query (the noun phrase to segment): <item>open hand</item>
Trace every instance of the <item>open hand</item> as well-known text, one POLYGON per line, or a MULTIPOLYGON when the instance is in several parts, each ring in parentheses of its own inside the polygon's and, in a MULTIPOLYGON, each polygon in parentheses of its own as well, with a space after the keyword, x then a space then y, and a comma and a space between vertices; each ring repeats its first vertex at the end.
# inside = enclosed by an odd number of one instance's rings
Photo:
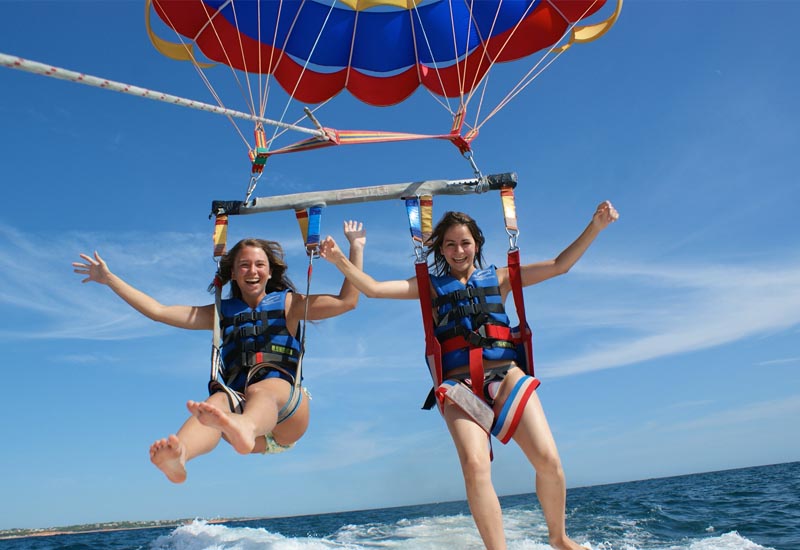
POLYGON ((363 223, 352 220, 346 220, 343 224, 344 233, 349 242, 351 247, 356 246, 364 247, 366 243, 366 231, 363 227, 363 223))
POLYGON ((93 258, 86 254, 80 254, 80 257, 87 263, 77 262, 73 262, 74 272, 80 275, 87 275, 81 282, 84 283, 92 281, 102 284, 108 284, 111 273, 105 261, 99 255, 95 250, 93 258))

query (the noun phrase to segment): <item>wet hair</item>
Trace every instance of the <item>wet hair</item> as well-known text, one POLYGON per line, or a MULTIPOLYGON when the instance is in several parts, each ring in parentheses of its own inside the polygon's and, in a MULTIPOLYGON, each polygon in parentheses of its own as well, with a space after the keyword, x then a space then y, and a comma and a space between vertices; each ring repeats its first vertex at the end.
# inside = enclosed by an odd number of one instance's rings
MULTIPOLYGON (((219 263, 218 276, 223 286, 230 281, 231 297, 241 299, 242 295, 237 283, 230 278, 238 255, 246 247, 260 248, 264 251, 269 262, 271 273, 266 285, 266 293, 281 291, 286 289, 297 290, 286 274, 288 267, 284 259, 284 251, 278 242, 262 239, 249 238, 241 240, 224 255, 219 263)), ((215 291, 213 282, 209 287, 209 292, 215 291)))
POLYGON ((450 270, 449 266, 444 256, 441 252, 445 233, 452 227, 458 225, 462 225, 466 226, 475 241, 476 247, 474 259, 474 265, 479 268, 483 268, 483 254, 482 252, 485 239, 481 230, 473 218, 462 212, 448 211, 442 217, 433 230, 427 242, 428 248, 426 255, 428 258, 432 253, 434 257, 432 268, 436 276, 442 276, 448 274, 450 270))

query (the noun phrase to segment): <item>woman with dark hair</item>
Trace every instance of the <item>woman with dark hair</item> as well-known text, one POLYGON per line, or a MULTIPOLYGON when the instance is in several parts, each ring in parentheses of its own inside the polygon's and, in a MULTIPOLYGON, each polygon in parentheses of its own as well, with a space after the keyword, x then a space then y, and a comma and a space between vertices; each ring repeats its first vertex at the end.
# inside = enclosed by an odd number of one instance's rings
MULTIPOLYGON (((548 528, 550 546, 559 549, 579 549, 579 545, 567 536, 565 522, 566 482, 555 442, 535 390, 540 382, 520 368, 521 359, 513 342, 496 335, 508 333, 509 321, 503 305, 511 289, 508 267, 483 266, 484 236, 472 217, 460 212, 447 212, 434 229, 428 243, 428 256, 433 255, 433 272, 430 276, 436 337, 442 345, 442 368, 444 381, 435 394, 458 454, 470 509, 486 548, 492 550, 506 550, 500 504, 491 480, 491 455, 486 433, 493 433, 503 442, 514 439, 536 471, 536 490, 548 528), (470 368, 472 348, 478 348, 484 381, 475 380, 470 368)), ((618 218, 618 213, 607 200, 598 206, 589 224, 580 236, 554 259, 520 266, 522 286, 529 286, 567 272, 580 258, 601 231, 618 218)), ((329 236, 321 245, 321 255, 332 263, 366 296, 372 298, 420 299, 417 277, 404 280, 377 281, 347 259, 329 236)))
MULTIPOLYGON (((302 352, 299 330, 301 320, 322 320, 355 309, 359 294, 354 285, 345 279, 338 295, 327 294, 305 295, 297 292, 287 276, 283 250, 277 242, 259 239, 245 239, 236 244, 220 261, 218 275, 221 284, 230 283, 232 297, 222 300, 220 316, 222 373, 224 383, 212 381, 209 386, 210 396, 203 402, 189 401, 187 405, 191 415, 177 433, 153 443, 150 449, 150 459, 173 483, 183 483, 187 477, 186 462, 214 449, 221 439, 226 439, 239 454, 278 452, 291 447, 306 431, 309 420, 309 395, 299 390, 298 365, 302 352)), ((181 328, 196 330, 213 330, 215 304, 200 306, 172 305, 166 306, 130 285, 111 272, 104 260, 95 252, 93 256, 81 253, 82 262, 73 262, 74 272, 85 276, 84 283, 91 281, 106 285, 132 307, 150 319, 181 328)), ((350 260, 354 266, 362 266, 366 237, 361 223, 350 221, 344 223, 344 233, 350 244, 350 260)))

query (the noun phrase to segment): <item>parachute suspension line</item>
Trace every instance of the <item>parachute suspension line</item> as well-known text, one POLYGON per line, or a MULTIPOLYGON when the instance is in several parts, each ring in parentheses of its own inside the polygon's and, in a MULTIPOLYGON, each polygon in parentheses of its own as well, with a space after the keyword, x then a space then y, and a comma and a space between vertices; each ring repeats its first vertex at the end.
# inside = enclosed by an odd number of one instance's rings
MULTIPOLYGON (((285 118, 294 96, 307 69, 311 58, 316 50, 323 32, 327 26, 334 9, 335 2, 331 2, 326 16, 322 24, 318 34, 305 61, 292 91, 281 115, 280 120, 285 118)), ((287 43, 294 28, 294 20, 292 26, 287 34, 287 43)), ((322 131, 320 137, 326 140, 329 139, 326 133, 322 131)), ((277 129, 276 129, 270 142, 277 137, 277 129)))
MULTIPOLYGON (((489 75, 489 70, 493 65, 493 60, 490 59, 488 67, 484 73, 481 70, 485 59, 489 58, 488 52, 487 43, 472 15, 475 2, 481 0, 470 0, 469 7, 470 19, 473 23, 468 26, 469 30, 465 44, 465 53, 469 44, 469 36, 474 26, 479 42, 482 47, 482 54, 478 60, 478 67, 475 69, 473 79, 468 88, 466 80, 469 71, 467 71, 467 62, 470 56, 465 54, 464 74, 464 78, 461 85, 462 90, 467 89, 471 90, 466 95, 464 100, 462 92, 462 102, 465 106, 469 104, 476 91, 479 82, 483 79, 483 91, 478 108, 475 114, 475 123, 470 126, 477 134, 477 123, 481 108, 483 95, 487 87, 489 75)), ((489 36, 492 36, 496 25, 502 3, 501 1, 497 6, 491 26, 489 30, 489 36)))
MULTIPOLYGON (((498 104, 477 126, 478 129, 495 115, 545 71, 569 48, 574 41, 590 41, 600 37, 611 27, 618 18, 623 0, 617 0, 617 6, 614 13, 605 21, 597 25, 577 27, 578 23, 592 10, 599 0, 594 0, 574 22, 568 25, 558 42, 563 41, 570 33, 572 37, 567 45, 550 48, 507 94, 498 104), (594 32, 587 38, 580 40, 575 35, 584 29, 594 29, 594 32), (554 55, 543 67, 539 68, 550 53, 554 55), (603 30, 595 30, 598 26, 603 30)), ((551 0, 546 1, 565 21, 570 22, 564 14, 551 0)), ((516 31, 517 25, 509 36, 516 31)), ((507 42, 503 45, 504 49, 507 42)))
MULTIPOLYGON (((533 7, 534 3, 530 3, 515 25, 511 29, 506 40, 493 58, 489 58, 488 52, 484 49, 485 55, 489 60, 489 64, 486 70, 485 77, 481 89, 480 98, 478 103, 478 107, 475 112, 475 117, 474 128, 476 133, 488 118, 481 121, 480 116, 488 87, 489 76, 493 67, 496 64, 495 59, 500 56, 519 28, 522 21, 529 15, 530 11, 533 7)), ((499 13, 499 5, 498 5, 489 35, 492 35, 499 13)), ((470 101, 477 90, 477 85, 470 94, 470 101)))
MULTIPOLYGON (((411 9, 407 10, 409 19, 409 26, 412 38, 412 42, 414 55, 414 64, 418 81, 422 83, 422 77, 419 50, 417 44, 417 35, 416 28, 414 24, 414 15, 416 14, 419 19, 416 1, 411 9)), ((437 97, 428 90, 429 95, 433 96, 441 105, 442 103, 437 97)), ((423 86, 426 90, 428 88, 423 86)))
MULTIPOLYGON (((450 17, 451 29, 453 44, 455 65, 457 72, 457 80, 459 84, 459 105, 464 105, 464 87, 466 76, 466 63, 464 63, 463 71, 457 56, 458 48, 455 20, 453 10, 453 2, 448 2, 450 17)), ((465 62, 468 57, 468 50, 465 49, 465 62)), ((467 46, 469 43, 468 38, 469 34, 467 32, 467 46)), ((467 25, 469 29, 471 25, 467 25)))
MULTIPOLYGON (((209 91, 216 102, 221 108, 225 108, 224 103, 211 82, 208 78, 203 69, 204 65, 198 62, 190 45, 186 43, 182 35, 176 31, 173 31, 188 54, 191 63, 201 80, 209 91)), ((239 127, 230 115, 225 115, 247 148, 249 149, 249 142, 239 127)), ((174 29, 173 24, 165 12, 165 16, 170 27, 174 29)), ((149 20, 149 8, 147 14, 149 20)), ((204 66, 207 68, 214 65, 204 66)), ((251 115, 254 114, 251 108, 251 115)))
MULTIPOLYGON (((331 100, 331 98, 311 108, 309 107, 304 107, 304 115, 296 120, 293 124, 299 124, 299 122, 306 118, 314 124, 320 132, 323 132, 327 137, 328 132, 317 120, 313 113, 327 105, 331 100)), ((272 139, 276 139, 280 137, 288 131, 288 129, 281 129, 276 132, 272 139)), ((277 151, 273 151, 269 154, 277 154, 277 151)), ((331 141, 329 136, 325 141, 331 141)))
POLYGON ((350 44, 347 63, 344 87, 345 89, 349 85, 355 42, 355 37, 358 29, 358 25, 359 21, 360 11, 356 10, 355 13, 355 18, 353 22, 353 31, 350 38, 350 44))
MULTIPOLYGON (((286 52, 286 47, 291 37, 299 16, 299 9, 290 24, 283 43, 279 49, 280 53, 277 60, 274 58, 278 34, 278 27, 277 23, 274 30, 271 56, 270 63, 272 73, 281 62, 286 52)), ((297 82, 295 88, 290 95, 280 120, 283 120, 299 83, 300 77, 297 82)), ((276 138, 284 133, 275 128, 272 136, 269 141, 270 146, 276 138)), ((279 8, 278 16, 278 23, 280 20, 280 11, 283 7, 283 1, 279 0, 278 4, 279 8)), ((321 134, 317 137, 324 137, 324 134, 321 134)))
POLYGON ((545 58, 552 52, 552 50, 543 55, 540 59, 520 80, 507 94, 478 125, 478 129, 487 122, 511 101, 515 98, 528 86, 555 62, 563 53, 563 51, 556 52, 552 58, 541 68, 539 66, 543 63, 545 58))
MULTIPOLYGON (((481 72, 480 70, 487 55, 487 49, 485 40, 474 23, 472 12, 474 4, 474 0, 470 0, 469 4, 470 20, 472 24, 468 25, 469 29, 468 35, 466 41, 467 46, 469 43, 469 36, 474 25, 479 43, 483 46, 483 50, 478 62, 478 66, 475 72, 472 83, 469 87, 470 91, 467 94, 466 99, 462 98, 462 104, 466 106, 470 102, 477 84, 477 82, 480 77, 481 72)), ((469 56, 465 56, 465 79, 460 88, 464 91, 466 84, 466 77, 468 73, 466 65, 469 56)), ((490 37, 495 25, 499 9, 499 4, 490 29, 490 37)), ((476 114, 476 122, 480 112, 480 102, 476 114)), ((486 87, 486 80, 488 80, 488 74, 486 74, 484 81, 483 87, 486 87)), ((475 128, 474 124, 470 127, 475 128)))
MULTIPOLYGON (((476 80, 483 74, 482 84, 480 85, 481 91, 477 109, 475 111, 475 119, 472 127, 476 134, 480 128, 480 115, 488 88, 491 70, 495 63, 494 58, 490 58, 487 46, 487 42, 483 36, 479 36, 483 49, 483 54, 480 59, 480 63, 483 64, 484 59, 488 59, 488 66, 482 74, 480 70, 476 70, 475 75, 476 80)), ((496 56, 500 55, 523 19, 528 15, 533 5, 529 3, 528 7, 512 30, 505 42, 501 47, 496 56)), ((498 4, 489 32, 489 36, 493 35, 500 11, 500 4, 498 4)), ((476 81, 473 82, 468 95, 467 103, 471 102, 479 87, 476 81)))
MULTIPOLYGON (((249 102, 243 85, 238 75, 233 67, 229 53, 224 44, 214 23, 214 19, 220 14, 222 9, 232 4, 231 0, 228 0, 212 14, 209 10, 205 3, 201 3, 205 15, 206 21, 194 38, 195 41, 209 26, 213 32, 221 51, 225 57, 226 63, 234 79, 245 102, 250 110, 251 114, 256 115, 256 111, 253 102, 249 79, 245 78, 250 97, 249 102)), ((234 20, 236 17, 236 11, 233 7, 234 20)), ((242 54, 242 59, 244 62, 244 57, 242 54)))
MULTIPOLYGON (((269 65, 270 70, 266 74, 267 81, 263 87, 263 97, 261 105, 261 113, 265 112, 270 90, 270 80, 272 72, 280 60, 276 61, 275 56, 276 46, 279 26, 275 24, 271 43, 269 65)), ((326 137, 327 133, 320 123, 314 117, 313 112, 325 106, 333 98, 330 98, 312 108, 304 107, 305 117, 300 117, 291 124, 295 125, 299 124, 304 118, 308 118, 320 132, 319 137, 326 137)), ((264 145, 268 154, 272 142, 287 132, 288 128, 276 128, 268 144, 264 145)), ((280 22, 283 5, 283 1, 278 1, 276 21, 280 22)), ((258 24, 259 42, 261 38, 261 26, 260 22, 261 12, 261 4, 259 3, 258 8, 259 26, 258 24)), ((296 21, 295 18, 287 36, 287 42, 296 21)), ((284 47, 280 48, 281 53, 285 51, 285 43, 284 47)), ((284 116, 288 109, 289 102, 284 111, 284 116)), ((261 58, 261 49, 259 49, 259 61, 261 58)), ((248 193, 248 200, 251 193, 248 193)))
MULTIPOLYGON (((254 97, 250 78, 248 76, 250 71, 246 65, 246 58, 244 52, 244 47, 242 43, 242 33, 237 32, 237 36, 239 47, 239 53, 241 57, 245 75, 243 76, 247 86, 247 93, 249 97, 249 105, 252 113, 262 115, 263 113, 259 112, 254 97)), ((239 29, 237 11, 234 2, 231 0, 230 4, 232 8, 234 25, 237 30, 239 29)), ((215 35, 217 36, 220 46, 224 52, 224 47, 217 31, 216 27, 214 27, 215 35)), ((237 76, 236 80, 240 87, 241 92, 244 96, 244 92, 237 76)), ((227 59, 229 59, 226 51, 225 53, 227 59)), ((261 69, 259 64, 259 74, 261 69)))
MULTIPOLYGON (((506 96, 484 120, 481 124, 487 121, 532 83, 537 78, 566 51, 570 44, 566 46, 550 48, 539 60, 519 81, 506 96), (553 57, 542 68, 537 71, 537 68, 543 63, 545 58, 552 53, 553 57)), ((572 24, 568 25, 558 42, 563 41, 570 33, 574 34, 579 21, 583 19, 591 10, 599 0, 594 0, 572 24)), ((562 11, 551 0, 547 0, 550 5, 565 21, 569 21, 562 11)))
MULTIPOLYGON (((231 0, 228 0, 221 5, 212 15, 206 5, 202 4, 203 9, 205 16, 205 22, 193 38, 195 42, 200 35, 210 26, 213 31, 221 50, 225 55, 227 63, 232 75, 238 86, 243 97, 245 97, 244 89, 235 71, 231 66, 231 61, 214 24, 214 20, 224 8, 231 4, 231 0)), ((210 81, 202 71, 198 70, 201 74, 202 79, 211 93, 216 98, 218 102, 222 107, 223 103, 210 81)), ((249 108, 252 115, 256 116, 252 101, 252 93, 250 103, 245 98, 245 103, 249 108)), ((177 31, 174 32, 183 43, 183 39, 177 31)), ((170 27, 174 28, 172 22, 167 18, 170 27)), ((237 132, 244 137, 237 126, 237 132)), ((245 143, 249 144, 245 138, 245 143)), ((236 15, 234 9, 234 17, 236 15)))
MULTIPOLYGON (((263 82, 264 74, 263 67, 262 52, 260 47, 258 50, 258 79, 257 77, 259 98, 258 109, 258 114, 263 115, 266 109, 268 92, 267 88, 269 79, 267 76, 267 83, 263 82)), ((259 43, 261 42, 261 4, 258 4, 257 11, 257 35, 259 43)))
MULTIPOLYGON (((442 90, 442 96, 444 100, 439 97, 431 91, 427 85, 425 87, 429 94, 433 98, 448 111, 451 116, 455 116, 455 112, 451 106, 448 98, 444 93, 445 87, 439 68, 432 50, 429 38, 418 10, 418 6, 415 4, 414 9, 423 37, 432 61, 433 70, 436 75, 442 90)), ((417 62, 419 65, 419 59, 417 56, 417 62)))
MULTIPOLYGON (((261 50, 259 47, 259 86, 261 98, 260 107, 260 112, 263 114, 266 110, 271 87, 271 77, 277 63, 275 60, 275 55, 278 30, 277 23, 274 28, 271 44, 268 70, 266 73, 266 81, 262 84, 261 80, 264 76, 261 57, 261 50)), ((261 5, 259 2, 258 7, 258 29, 259 43, 261 39, 261 5)), ((277 21, 280 21, 281 11, 283 7, 283 2, 278 3, 277 21)))

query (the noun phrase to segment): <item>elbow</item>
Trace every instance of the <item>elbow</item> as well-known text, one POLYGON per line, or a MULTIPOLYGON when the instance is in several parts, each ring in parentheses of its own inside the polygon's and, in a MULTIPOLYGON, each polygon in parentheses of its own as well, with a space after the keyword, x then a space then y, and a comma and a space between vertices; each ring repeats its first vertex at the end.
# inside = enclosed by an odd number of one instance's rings
POLYGON ((570 264, 562 262, 557 262, 557 261, 553 263, 552 268, 553 272, 552 276, 558 276, 563 275, 569 272, 573 264, 570 264))
POLYGON ((346 298, 342 302, 342 314, 356 309, 358 303, 359 297, 357 293, 355 296, 346 298))
POLYGON ((368 298, 378 298, 380 297, 376 291, 371 289, 364 292, 362 293, 368 298))

